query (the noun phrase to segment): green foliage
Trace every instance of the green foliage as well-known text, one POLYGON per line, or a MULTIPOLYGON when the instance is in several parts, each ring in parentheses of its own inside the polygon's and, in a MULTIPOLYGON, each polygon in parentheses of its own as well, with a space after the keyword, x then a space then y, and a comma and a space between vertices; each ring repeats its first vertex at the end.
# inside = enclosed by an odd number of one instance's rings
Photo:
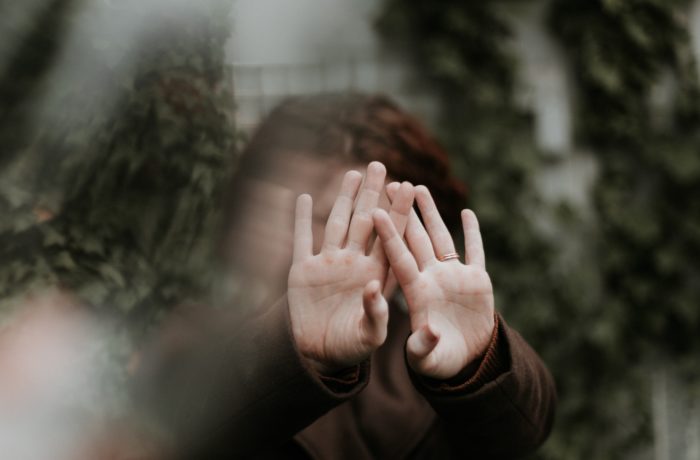
POLYGON ((625 322, 618 327, 621 340, 638 353, 666 352, 672 355, 695 353, 700 349, 700 342, 695 332, 700 327, 698 270, 693 267, 700 251, 698 226, 700 222, 696 197, 700 189, 700 94, 685 27, 676 11, 667 5, 652 1, 640 1, 625 5, 578 1, 555 3, 551 17, 552 29, 570 51, 581 94, 579 135, 581 142, 590 146, 600 157, 601 175, 595 194, 601 229, 601 267, 605 277, 607 298, 624 310, 625 322), (667 123, 655 127, 648 96, 664 71, 671 72, 676 83, 676 103, 667 123), (600 75, 612 75, 619 84, 613 85, 600 75), (590 51, 604 48, 603 54, 590 51))
POLYGON ((499 3, 451 1, 429 4, 388 0, 377 25, 390 44, 411 55, 421 76, 435 88, 442 101, 441 135, 470 191, 470 204, 480 216, 490 273, 495 283, 498 307, 541 353, 557 379, 560 401, 555 432, 539 454, 543 458, 627 458, 650 444, 650 370, 656 362, 672 356, 672 362, 689 370, 700 349, 698 341, 700 286, 697 266, 700 217, 697 199, 700 183, 699 95, 695 70, 680 9, 687 2, 558 0, 549 5, 549 27, 563 48, 577 79, 577 142, 595 152, 600 170, 593 197, 595 226, 564 204, 553 206, 542 201, 536 193, 535 174, 551 160, 533 145, 531 119, 513 102, 514 58, 509 47, 510 27, 499 3), (669 71, 677 89, 670 121, 658 117, 650 103, 652 88, 669 71), (555 224, 556 232, 543 232, 537 223, 543 220, 555 224))
POLYGON ((580 107, 580 119, 597 121, 581 124, 579 131, 581 142, 591 146, 600 158, 601 174, 595 194, 600 223, 601 268, 605 276, 607 298, 621 309, 625 320, 617 329, 619 340, 636 353, 646 356, 660 354, 675 357, 678 364, 692 374, 697 374, 696 365, 686 366, 700 350, 700 341, 696 332, 700 326, 700 315, 697 308, 700 297, 699 273, 695 265, 700 250, 698 229, 700 218, 696 197, 700 189, 700 90, 683 13, 686 2, 671 4, 649 1, 639 1, 628 5, 612 7, 604 2, 558 2, 552 10, 551 22, 553 31, 571 51, 572 63, 577 69, 578 85, 586 100, 580 107), (651 92, 664 73, 669 72, 676 86, 672 108, 661 124, 654 122, 654 108, 649 103, 651 92), (584 32, 586 25, 608 23, 608 36, 584 32), (602 73, 615 74, 622 86, 608 86, 598 77, 602 73), (596 59, 587 49, 603 47, 605 41, 606 59, 596 59))
POLYGON ((102 2, 55 0, 49 8, 37 11, 26 22, 26 28, 16 34, 22 45, 0 81, 0 94, 7 110, 0 128, 0 139, 7 148, 3 153, 0 180, 0 261, 0 309, 10 309, 27 289, 53 285, 68 290, 94 309, 138 330, 150 327, 164 310, 211 291, 213 236, 218 228, 221 200, 233 157, 234 129, 230 72, 224 65, 224 45, 228 35, 228 2, 216 0, 158 10, 157 2, 121 2, 118 6, 102 2))

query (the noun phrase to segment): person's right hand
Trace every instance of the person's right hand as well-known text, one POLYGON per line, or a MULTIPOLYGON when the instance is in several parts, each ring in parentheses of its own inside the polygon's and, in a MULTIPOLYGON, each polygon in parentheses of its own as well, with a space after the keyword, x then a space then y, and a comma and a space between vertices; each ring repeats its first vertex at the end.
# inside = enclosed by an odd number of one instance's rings
MULTIPOLYGON (((294 255, 288 283, 288 298, 294 339, 300 351, 321 374, 328 374, 362 362, 384 342, 387 333, 388 305, 381 292, 389 268, 382 246, 377 240, 368 255, 368 247, 373 228, 372 213, 376 209, 387 171, 380 162, 371 162, 368 167, 364 184, 359 192, 354 210, 353 205, 363 177, 357 170, 346 173, 340 191, 327 221, 322 249, 318 255, 313 255, 312 214, 312 198, 308 195, 301 195, 297 201, 294 238, 294 255)), ((403 182, 394 198, 390 215, 398 231, 403 232, 414 198, 413 185, 403 182)))

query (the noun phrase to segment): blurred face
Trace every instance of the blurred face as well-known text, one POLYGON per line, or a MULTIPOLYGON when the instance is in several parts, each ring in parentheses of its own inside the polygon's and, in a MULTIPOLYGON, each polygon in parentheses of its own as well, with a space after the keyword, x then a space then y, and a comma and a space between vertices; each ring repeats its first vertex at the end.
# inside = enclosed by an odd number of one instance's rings
MULTIPOLYGON (((303 193, 310 193, 314 203, 313 224, 314 246, 316 252, 322 245, 325 225, 345 173, 352 168, 364 174, 366 165, 346 162, 336 158, 315 158, 302 154, 290 152, 274 164, 269 166, 268 179, 238 178, 246 181, 244 196, 239 198, 242 204, 240 213, 235 216, 228 242, 228 258, 237 271, 267 280, 276 287, 286 286, 286 280, 292 257, 294 213, 296 198, 303 193)), ((384 192, 380 198, 380 206, 388 210, 388 199, 384 192)))

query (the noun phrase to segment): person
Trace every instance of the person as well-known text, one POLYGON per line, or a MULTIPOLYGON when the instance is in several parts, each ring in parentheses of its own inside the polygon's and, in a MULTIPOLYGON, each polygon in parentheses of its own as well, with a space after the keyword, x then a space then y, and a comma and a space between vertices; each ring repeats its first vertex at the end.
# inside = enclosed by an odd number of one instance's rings
POLYGON ((532 452, 546 439, 553 422, 557 396, 553 380, 535 351, 497 314, 476 214, 461 209, 465 189, 451 177, 446 153, 415 120, 386 98, 354 94, 292 98, 282 103, 262 122, 243 154, 231 192, 231 209, 223 246, 236 272, 248 278, 243 287, 263 286, 256 306, 237 313, 194 310, 180 314, 168 335, 145 354, 139 369, 139 394, 165 434, 163 440, 173 458, 475 458, 515 458, 532 452), (460 258, 449 229, 461 222, 465 256, 460 258), (368 163, 365 176, 353 169, 368 163))

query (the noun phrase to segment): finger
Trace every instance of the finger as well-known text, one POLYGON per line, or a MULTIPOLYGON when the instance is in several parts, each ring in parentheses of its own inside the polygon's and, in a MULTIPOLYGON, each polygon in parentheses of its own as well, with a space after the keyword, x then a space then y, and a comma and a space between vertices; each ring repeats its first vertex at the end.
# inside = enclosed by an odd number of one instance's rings
POLYGON ((461 214, 465 243, 466 263, 478 266, 483 269, 485 269, 485 254, 483 246, 482 238, 479 227, 478 219, 473 211, 466 209, 461 212, 461 214))
MULTIPOLYGON (((407 221, 405 232, 405 238, 408 244, 410 250, 413 254, 421 271, 430 265, 437 262, 430 238, 417 215, 415 211, 411 208, 407 221)), ((396 192, 396 187, 392 187, 391 189, 387 188, 387 193, 390 199, 393 199, 392 195, 396 192)))
MULTIPOLYGON (((414 186, 408 182, 404 182, 401 184, 396 183, 388 184, 392 187, 387 186, 387 195, 391 194, 390 200, 391 204, 389 215, 399 235, 403 237, 409 215, 412 210, 414 195, 414 186), (390 187, 392 191, 389 192, 390 187)), ((379 260, 384 260, 385 257, 383 245, 380 240, 377 240, 372 251, 372 255, 379 260)))
POLYGON ((373 215, 374 225, 384 248, 385 253, 399 284, 403 287, 407 286, 417 279, 420 274, 415 259, 406 246, 387 213, 380 209, 375 211, 373 215))
POLYGON ((409 219, 406 230, 406 239, 410 249, 418 263, 420 270, 423 270, 427 267, 437 262, 435 254, 429 235, 414 210, 412 210, 409 219))
POLYGON ((395 190, 390 198, 391 204, 389 215, 396 229, 400 236, 403 236, 413 204, 415 195, 415 189, 410 182, 406 181, 391 188, 395 190))
POLYGON ((297 199, 296 206, 294 231, 293 252, 293 261, 298 262, 312 256, 313 254, 312 214, 313 205, 311 196, 307 194, 302 194, 297 199))
POLYGON ((381 285, 379 281, 373 280, 366 285, 363 291, 363 306, 364 314, 361 325, 363 337, 366 343, 374 348, 376 348, 383 344, 387 335, 388 313, 388 305, 381 293, 381 285))
POLYGON ((348 234, 348 248, 359 251, 365 252, 369 238, 373 229, 373 224, 371 214, 377 207, 378 200, 385 181, 386 173, 386 169, 382 163, 375 161, 368 165, 366 177, 363 185, 359 193, 357 202, 352 217, 348 234))
POLYGON ((429 191, 426 187, 421 185, 416 187, 416 200, 422 216, 425 227, 430 237, 435 253, 438 258, 456 252, 455 246, 451 236, 438 211, 434 201, 429 191))
POLYGON ((401 184, 398 182, 392 182, 388 184, 387 184, 386 188, 387 192, 387 196, 388 196, 390 201, 393 201, 396 192, 399 188, 401 184))
MULTIPOLYGON (((381 240, 377 238, 374 243, 374 246, 372 250, 372 257, 377 260, 381 261, 383 263, 388 263, 381 240)), ((390 204, 390 208, 394 200, 397 192, 401 185, 399 182, 390 182, 386 187, 387 196, 390 204)), ((390 210, 390 218, 391 216, 391 212, 390 210)))
POLYGON ((347 233, 354 201, 356 195, 362 179, 361 173, 355 171, 350 171, 345 174, 339 194, 334 204, 328 219, 325 229, 323 248, 339 248, 345 240, 347 233))
POLYGON ((429 374, 431 370, 435 367, 433 362, 435 358, 431 353, 436 347, 439 341, 439 335, 432 331, 428 324, 426 324, 411 334, 406 344, 406 353, 409 364, 414 371, 425 374, 429 374))

